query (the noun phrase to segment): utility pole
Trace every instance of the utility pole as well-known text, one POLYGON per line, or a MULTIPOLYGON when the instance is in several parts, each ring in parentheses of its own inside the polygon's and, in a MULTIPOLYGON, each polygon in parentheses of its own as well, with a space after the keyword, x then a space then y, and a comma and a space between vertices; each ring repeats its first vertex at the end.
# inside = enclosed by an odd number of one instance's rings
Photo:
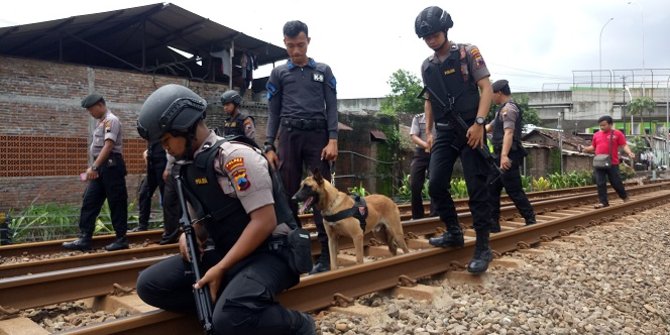
POLYGON ((624 76, 622 76, 623 84, 623 89, 622 91, 623 103, 621 108, 622 110, 623 132, 625 136, 626 132, 626 122, 625 118, 626 104, 626 93, 625 89, 626 85, 626 77, 624 76))

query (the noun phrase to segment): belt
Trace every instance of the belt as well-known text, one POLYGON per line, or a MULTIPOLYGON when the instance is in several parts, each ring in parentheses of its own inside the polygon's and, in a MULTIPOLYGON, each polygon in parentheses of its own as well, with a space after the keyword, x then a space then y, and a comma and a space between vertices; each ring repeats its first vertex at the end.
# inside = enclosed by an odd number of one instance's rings
MULTIPOLYGON (((108 158, 122 158, 122 154, 121 153, 117 153, 111 152, 113 153, 110 153, 108 158)), ((94 160, 98 158, 99 154, 93 156, 94 160)))
POLYGON ((313 130, 326 129, 326 120, 322 119, 301 119, 285 118, 281 118, 281 125, 288 128, 294 128, 302 130, 313 130))
POLYGON ((449 130, 453 129, 453 125, 452 127, 451 123, 435 123, 435 126, 436 130, 449 130))

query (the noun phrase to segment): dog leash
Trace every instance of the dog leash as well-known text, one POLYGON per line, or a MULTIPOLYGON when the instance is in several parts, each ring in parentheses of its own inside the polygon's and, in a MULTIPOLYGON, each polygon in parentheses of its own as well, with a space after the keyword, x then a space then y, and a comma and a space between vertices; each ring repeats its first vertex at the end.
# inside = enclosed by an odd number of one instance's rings
POLYGON ((335 185, 335 162, 333 161, 329 161, 329 165, 331 173, 331 183, 334 187, 335 185))

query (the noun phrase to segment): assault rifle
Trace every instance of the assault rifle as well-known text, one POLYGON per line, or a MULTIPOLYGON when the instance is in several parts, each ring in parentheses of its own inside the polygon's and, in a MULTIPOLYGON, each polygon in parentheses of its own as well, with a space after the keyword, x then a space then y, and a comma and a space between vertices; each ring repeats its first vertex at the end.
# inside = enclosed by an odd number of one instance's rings
MULTIPOLYGON (((454 97, 450 97, 448 106, 429 86, 425 86, 417 98, 425 99, 425 93, 427 92, 430 96, 429 100, 433 100, 440 104, 444 114, 452 121, 456 123, 462 132, 466 134, 469 128, 469 127, 458 113, 454 111, 453 106, 455 101, 454 97)), ((493 169, 493 171, 497 171, 497 175, 488 183, 492 184, 501 176, 503 172, 497 164, 495 159, 488 150, 480 146, 475 149, 493 169)), ((483 139, 485 146, 486 144, 486 135, 483 139)))
MULTIPOLYGON (((186 237, 187 248, 192 267, 192 271, 196 282, 202 278, 200 254, 195 232, 189 216, 184 195, 181 176, 178 175, 174 177, 176 181, 176 186, 182 213, 179 222, 186 237)), ((194 297, 196 303, 197 315, 206 335, 214 334, 212 321, 213 317, 213 309, 209 286, 207 285, 197 289, 193 289, 194 297)))

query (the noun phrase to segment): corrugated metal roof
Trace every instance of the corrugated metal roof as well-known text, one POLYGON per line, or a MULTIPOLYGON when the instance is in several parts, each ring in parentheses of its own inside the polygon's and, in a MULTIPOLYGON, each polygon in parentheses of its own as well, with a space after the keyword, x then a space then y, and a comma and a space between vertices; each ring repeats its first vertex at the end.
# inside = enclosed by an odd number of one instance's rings
POLYGON ((169 3, 156 4, 99 13, 90 14, 30 24, 0 28, 0 54, 29 58, 134 70, 145 72, 165 73, 210 80, 218 58, 212 57, 210 53, 229 48, 234 40, 235 53, 250 52, 257 56, 257 65, 262 65, 288 58, 285 49, 244 34, 169 3), (168 45, 200 57, 203 66, 196 64, 196 58, 190 59, 169 49, 168 45))

